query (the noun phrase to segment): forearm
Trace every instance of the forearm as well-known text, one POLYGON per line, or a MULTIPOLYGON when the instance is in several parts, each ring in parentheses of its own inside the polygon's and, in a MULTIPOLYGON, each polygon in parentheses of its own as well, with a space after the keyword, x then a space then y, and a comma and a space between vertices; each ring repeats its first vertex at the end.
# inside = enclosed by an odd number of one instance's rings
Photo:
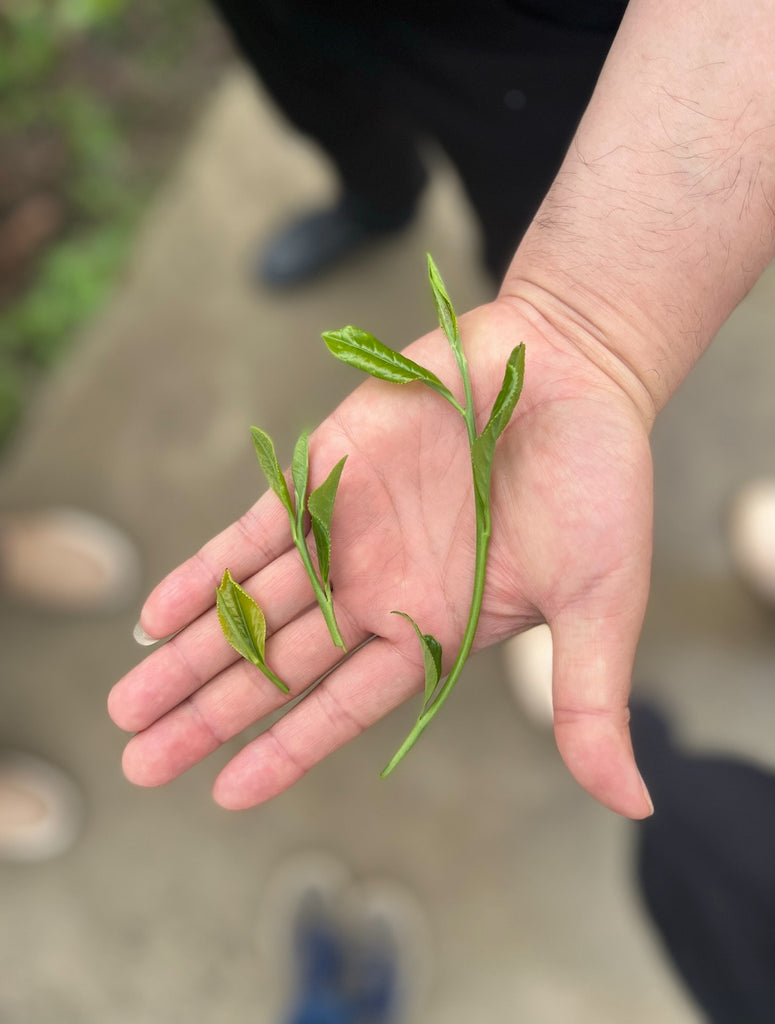
POLYGON ((502 291, 558 327, 629 389, 648 419, 661 409, 732 310, 746 294, 775 252, 775 3, 764 0, 632 0, 593 97, 561 169, 508 272, 502 291))

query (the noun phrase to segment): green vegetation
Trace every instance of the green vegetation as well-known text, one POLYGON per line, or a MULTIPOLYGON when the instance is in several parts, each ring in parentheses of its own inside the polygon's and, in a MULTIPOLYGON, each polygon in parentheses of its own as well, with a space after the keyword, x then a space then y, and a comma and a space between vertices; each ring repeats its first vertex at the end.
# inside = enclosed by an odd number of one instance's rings
POLYGON ((206 7, 181 0, 10 0, 0 7, 0 371, 0 446, 7 440, 37 380, 66 350, 76 331, 101 307, 124 263, 139 216, 184 136, 190 116, 228 53, 206 7), (214 59, 202 61, 203 50, 214 59))

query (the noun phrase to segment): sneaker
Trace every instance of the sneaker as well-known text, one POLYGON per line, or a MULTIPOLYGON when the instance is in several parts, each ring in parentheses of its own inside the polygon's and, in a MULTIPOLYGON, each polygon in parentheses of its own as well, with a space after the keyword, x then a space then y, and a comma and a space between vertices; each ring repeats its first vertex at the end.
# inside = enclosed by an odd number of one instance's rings
POLYGON ((418 903, 407 889, 393 880, 373 879, 354 885, 347 894, 347 918, 350 943, 348 988, 357 1024, 410 1024, 423 1020, 432 972, 432 938, 427 920, 418 903))
POLYGON ((732 562, 738 574, 754 594, 769 605, 775 608, 775 478, 769 479, 762 478, 750 482, 741 489, 732 500, 727 519, 727 537, 732 562))
POLYGON ((540 729, 551 729, 553 725, 552 681, 553 653, 551 632, 548 625, 541 624, 511 638, 502 645, 502 657, 509 687, 516 702, 530 723, 540 729))
POLYGON ((82 798, 75 784, 61 771, 47 762, 31 755, 14 752, 0 753, 0 861, 37 862, 49 859, 66 852, 74 843, 80 830, 83 816, 82 798))
POLYGON ((315 851, 294 855, 270 875, 262 902, 259 951, 267 983, 279 986, 285 1010, 281 1018, 284 1024, 354 1024, 349 997, 345 990, 346 965, 348 946, 340 912, 343 895, 352 880, 349 871, 334 857, 315 851))
POLYGON ((115 611, 133 602, 138 594, 140 579, 140 561, 134 546, 120 530, 98 517, 77 509, 61 507, 44 509, 26 514, 3 515, 0 519, 0 589, 6 601, 57 612, 88 614, 115 611))

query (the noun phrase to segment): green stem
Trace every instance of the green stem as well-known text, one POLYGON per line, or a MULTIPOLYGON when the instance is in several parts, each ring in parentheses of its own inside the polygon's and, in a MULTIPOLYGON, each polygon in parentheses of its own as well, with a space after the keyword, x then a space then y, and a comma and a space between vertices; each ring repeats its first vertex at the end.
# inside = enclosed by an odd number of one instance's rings
POLYGON ((303 532, 299 530, 298 525, 293 525, 293 539, 298 551, 314 591, 316 599, 320 607, 334 644, 346 652, 346 646, 340 632, 334 613, 332 596, 329 590, 323 588, 314 567, 303 532))
POLYGON ((421 713, 409 734, 389 763, 381 773, 382 779, 389 775, 415 744, 447 699, 458 680, 472 649, 482 606, 485 583, 487 557, 491 533, 491 516, 489 508, 475 497, 476 511, 476 547, 473 591, 469 613, 462 643, 455 661, 445 681, 431 705, 421 713))
POLYGON ((290 693, 289 687, 271 670, 265 662, 260 663, 256 663, 261 672, 282 692, 286 695, 290 693))

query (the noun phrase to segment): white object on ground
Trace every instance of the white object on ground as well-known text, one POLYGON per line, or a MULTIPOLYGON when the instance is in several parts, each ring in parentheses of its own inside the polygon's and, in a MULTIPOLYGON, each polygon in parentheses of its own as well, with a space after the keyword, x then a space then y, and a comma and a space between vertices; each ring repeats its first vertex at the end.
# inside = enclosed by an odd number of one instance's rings
POLYGON ((511 638, 502 645, 502 655, 509 686, 516 701, 531 724, 541 728, 551 728, 553 723, 552 680, 553 653, 551 632, 548 625, 541 624, 511 638))
POLYGON ((7 752, 0 755, 0 860, 20 862, 39 862, 64 853, 74 842, 80 830, 83 817, 83 802, 79 791, 73 782, 60 770, 44 760, 25 753, 7 752))
POLYGON ((88 614, 115 611, 136 599, 140 581, 140 561, 134 546, 124 533, 101 518, 75 508, 55 507, 31 512, 3 515, 0 519, 0 588, 5 598, 52 611, 88 614))
POLYGON ((753 592, 769 603, 775 605, 775 479, 755 479, 744 486, 731 502, 728 518, 727 529, 730 554, 736 570, 753 592))

